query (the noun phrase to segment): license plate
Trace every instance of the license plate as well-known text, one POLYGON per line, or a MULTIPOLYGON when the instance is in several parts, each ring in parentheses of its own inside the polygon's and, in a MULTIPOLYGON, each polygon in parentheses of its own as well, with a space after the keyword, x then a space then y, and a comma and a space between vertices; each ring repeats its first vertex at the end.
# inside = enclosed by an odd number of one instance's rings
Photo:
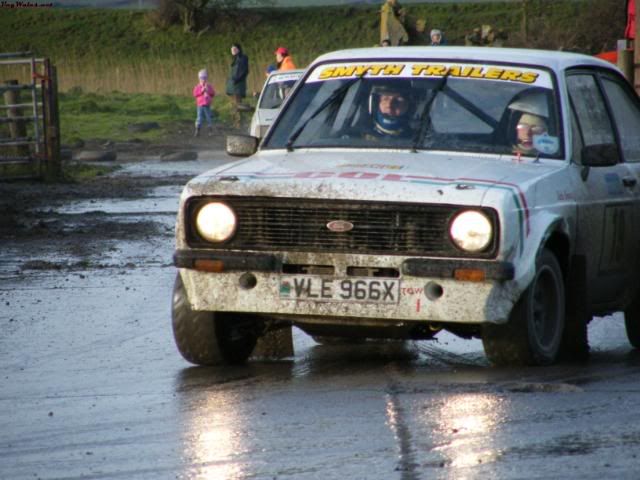
POLYGON ((325 278, 316 276, 296 275, 280 276, 279 296, 284 300, 302 300, 322 302, 356 302, 390 304, 397 304, 399 300, 400 283, 399 279, 365 278, 325 278))

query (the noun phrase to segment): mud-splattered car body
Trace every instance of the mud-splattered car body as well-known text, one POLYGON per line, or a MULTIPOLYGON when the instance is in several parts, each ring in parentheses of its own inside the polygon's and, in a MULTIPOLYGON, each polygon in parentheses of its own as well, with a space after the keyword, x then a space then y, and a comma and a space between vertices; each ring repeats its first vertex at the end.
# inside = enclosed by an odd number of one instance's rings
MULTIPOLYGON (((505 49, 411 48, 346 50, 321 56, 310 66, 257 152, 248 158, 202 174, 188 183, 181 197, 177 226, 175 264, 180 267, 179 282, 192 312, 215 312, 230 326, 239 317, 265 330, 293 324, 318 337, 382 337, 431 338, 439 329, 481 338, 492 363, 552 363, 564 352, 573 357, 587 353, 586 325, 591 315, 627 309, 629 319, 638 288, 631 279, 637 268, 640 233, 640 110, 637 97, 619 71, 606 62, 576 54, 505 49), (398 86, 411 101, 401 131, 391 118, 380 132, 381 97, 398 86), (544 118, 544 129, 525 124, 534 113, 544 118), (534 132, 527 145, 521 144, 520 130, 534 132)), ((253 154, 255 139, 231 138, 229 154, 253 154)))

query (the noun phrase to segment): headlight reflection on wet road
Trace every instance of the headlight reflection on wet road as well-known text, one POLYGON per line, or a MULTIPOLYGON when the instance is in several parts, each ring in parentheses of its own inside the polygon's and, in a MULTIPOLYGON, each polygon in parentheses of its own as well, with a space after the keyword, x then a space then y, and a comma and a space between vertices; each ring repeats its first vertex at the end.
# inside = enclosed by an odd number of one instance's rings
MULTIPOLYGON (((497 427, 505 414, 505 400, 493 394, 481 394, 475 393, 446 395, 435 401, 433 399, 426 405, 413 395, 402 395, 394 392, 388 395, 386 405, 387 424, 395 436, 399 452, 399 458, 397 470, 402 472, 402 480, 409 480, 420 477, 425 468, 446 467, 453 477, 457 478, 456 470, 467 479, 476 478, 471 467, 490 464, 500 457, 497 427)), ((482 475, 486 476, 487 470, 478 471, 478 479, 482 475)))
POLYGON ((447 398, 439 409, 434 434, 436 438, 437 450, 441 452, 451 467, 458 468, 470 467, 482 463, 486 464, 495 461, 500 452, 495 447, 496 426, 504 416, 504 407, 502 399, 493 394, 480 394, 472 393, 455 395, 447 398))
POLYGON ((242 462, 236 457, 244 451, 243 444, 243 434, 237 427, 243 423, 238 421, 238 413, 233 401, 224 398, 224 392, 213 394, 209 392, 204 397, 201 403, 194 406, 184 437, 184 455, 192 467, 185 474, 184 478, 204 480, 211 480, 243 478, 242 462))

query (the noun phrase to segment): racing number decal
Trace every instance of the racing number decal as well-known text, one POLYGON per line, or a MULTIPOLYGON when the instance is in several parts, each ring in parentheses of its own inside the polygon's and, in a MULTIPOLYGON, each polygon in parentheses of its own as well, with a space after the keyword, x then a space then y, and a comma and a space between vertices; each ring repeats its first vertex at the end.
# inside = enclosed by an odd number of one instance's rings
POLYGON ((628 267, 625 263, 626 256, 627 240, 626 242, 628 224, 629 206, 623 205, 608 206, 605 210, 605 216, 603 238, 603 247, 600 267, 601 271, 618 271, 623 270, 628 267))

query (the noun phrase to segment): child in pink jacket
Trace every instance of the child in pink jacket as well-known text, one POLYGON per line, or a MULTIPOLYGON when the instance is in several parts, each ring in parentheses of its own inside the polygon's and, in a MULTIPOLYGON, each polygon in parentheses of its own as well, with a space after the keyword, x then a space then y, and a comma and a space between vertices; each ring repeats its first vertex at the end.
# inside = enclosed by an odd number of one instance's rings
POLYGON ((206 120, 209 127, 209 134, 212 135, 213 131, 211 103, 216 94, 213 86, 208 83, 208 73, 206 69, 203 69, 198 72, 199 83, 193 88, 193 95, 196 99, 197 113, 194 136, 198 137, 203 121, 206 120))

